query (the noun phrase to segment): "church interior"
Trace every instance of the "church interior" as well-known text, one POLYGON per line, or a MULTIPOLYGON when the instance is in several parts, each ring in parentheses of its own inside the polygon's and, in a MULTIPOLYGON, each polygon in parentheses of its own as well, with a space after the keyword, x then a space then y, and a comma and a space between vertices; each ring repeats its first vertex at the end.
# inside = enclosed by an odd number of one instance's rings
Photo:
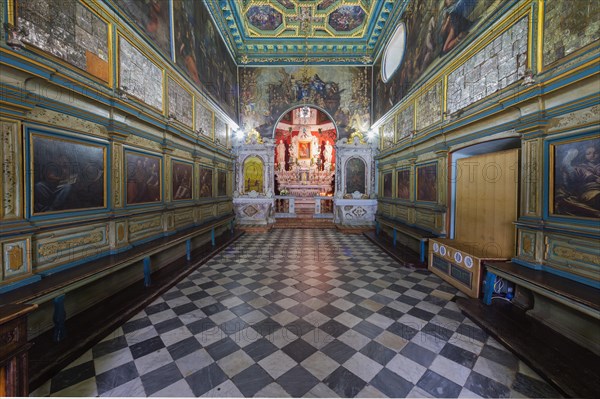
POLYGON ((2 167, 0 183, 0 396, 244 397, 600 397, 600 1, 581 0, 0 0, 0 123, 2 167))

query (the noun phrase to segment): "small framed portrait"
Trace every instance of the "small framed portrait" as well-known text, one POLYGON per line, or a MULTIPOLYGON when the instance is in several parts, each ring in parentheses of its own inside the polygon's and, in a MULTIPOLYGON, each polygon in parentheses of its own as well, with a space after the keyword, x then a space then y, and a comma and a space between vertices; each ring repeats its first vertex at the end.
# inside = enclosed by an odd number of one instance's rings
POLYGON ((107 208, 106 160, 107 146, 56 135, 37 133, 30 134, 30 166, 34 176, 31 181, 32 205, 32 215, 47 213, 107 208))
POLYGON ((199 194, 200 198, 209 198, 213 196, 213 169, 208 167, 201 166, 199 170, 199 189, 200 187, 199 194))
POLYGON ((161 157, 133 151, 125 151, 126 177, 126 204, 130 205, 161 202, 162 198, 162 169, 161 167, 162 161, 161 157))
POLYGON ((226 196, 227 194, 227 171, 223 170, 218 170, 217 173, 217 196, 221 197, 222 196, 226 196))
POLYGON ((193 168, 193 164, 189 163, 172 160, 171 174, 172 184, 172 197, 173 201, 184 200, 192 200, 192 188, 193 168))
POLYGON ((311 157, 311 150, 310 152, 311 147, 311 143, 309 142, 298 142, 298 159, 310 159, 311 157))
POLYGON ((551 215, 571 217, 600 219, 600 136, 597 135, 593 137, 581 138, 557 142, 549 145, 550 159, 550 178, 549 197, 550 203, 549 210, 551 215))
POLYGON ((347 161, 346 166, 345 174, 346 184, 345 191, 347 194, 351 194, 355 192, 358 192, 362 194, 366 194, 366 164, 362 159, 358 158, 352 158, 347 161))
POLYGON ((410 200, 410 179, 411 171, 408 167, 404 169, 397 170, 397 187, 396 185, 397 193, 397 198, 404 200, 410 200))
POLYGON ((417 185, 417 201, 432 202, 437 202, 437 163, 430 163, 428 164, 420 165, 416 167, 417 185))
POLYGON ((392 172, 387 172, 383 174, 383 197, 387 198, 391 198, 392 196, 392 172))

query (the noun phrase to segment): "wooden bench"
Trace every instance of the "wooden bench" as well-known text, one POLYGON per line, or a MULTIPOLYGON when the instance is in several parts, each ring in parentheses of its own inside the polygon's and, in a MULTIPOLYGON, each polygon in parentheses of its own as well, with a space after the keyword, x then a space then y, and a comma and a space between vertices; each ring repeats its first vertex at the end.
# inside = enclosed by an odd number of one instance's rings
POLYGON ((558 276, 548 272, 530 269, 512 262, 486 262, 485 266, 487 270, 484 294, 484 303, 489 305, 491 302, 494 285, 498 277, 513 282, 517 285, 549 298, 568 307, 586 314, 596 319, 600 320, 600 290, 591 286, 558 276))
POLYGON ((598 383, 600 379, 600 357, 588 349, 572 341, 536 319, 527 315, 525 311, 513 304, 505 301, 495 301, 492 306, 486 305, 477 299, 457 298, 456 302, 461 311, 489 334, 506 347, 566 397, 600 397, 600 387, 598 383))
POLYGON ((228 215, 208 221, 202 225, 189 228, 170 236, 160 238, 134 247, 121 253, 107 256, 45 276, 40 281, 0 294, 0 304, 33 304, 40 305, 52 301, 54 306, 54 339, 59 342, 65 334, 64 327, 65 315, 64 300, 66 294, 110 275, 118 271, 139 263, 143 263, 142 274, 145 286, 150 286, 152 282, 152 259, 172 247, 185 245, 185 256, 191 261, 192 240, 196 237, 210 232, 213 247, 215 243, 215 231, 221 227, 229 225, 232 232, 234 215, 228 215))
POLYGON ((390 227, 393 231, 393 246, 396 247, 398 239, 398 232, 419 241, 419 259, 421 263, 425 262, 427 251, 427 243, 429 238, 435 238, 436 235, 426 230, 404 224, 404 223, 385 216, 376 216, 376 234, 379 235, 381 230, 381 224, 390 227))
MULTIPOLYGON (((600 388, 597 383, 600 379, 600 357, 582 344, 577 343, 562 333, 560 327, 546 324, 531 314, 538 306, 528 310, 521 308, 521 302, 493 301, 494 286, 498 278, 502 278, 545 298, 574 310, 589 316, 591 325, 597 325, 600 318, 600 289, 543 271, 531 269, 512 262, 485 262, 486 274, 483 301, 458 299, 457 304, 462 311, 496 339, 511 350, 534 370, 548 381, 564 395, 574 397, 600 397, 600 388)), ((544 302, 539 306, 546 308, 548 303, 544 302)), ((531 302, 525 307, 530 308, 531 302)))
POLYGON ((0 303, 22 304, 26 303, 40 305, 50 302, 53 309, 54 327, 29 340, 34 345, 30 350, 30 388, 34 389, 87 350, 124 322, 130 318, 179 281, 243 234, 233 230, 233 214, 220 218, 211 220, 202 225, 189 228, 172 235, 148 242, 121 253, 104 257, 45 277, 38 282, 18 288, 0 295, 0 303), (83 287, 87 290, 90 283, 97 282, 101 283, 113 273, 128 267, 133 267, 140 272, 138 280, 104 298, 91 306, 67 319, 65 308, 65 294, 83 287), (153 271, 150 266, 154 257, 160 257, 168 250, 172 251, 161 262, 161 267, 153 271), (210 240, 204 244, 194 245, 191 240, 205 234, 210 234, 210 240), (216 231, 225 226, 229 227, 222 236, 217 236, 216 231))
POLYGON ((394 246, 390 237, 384 232, 380 232, 378 236, 374 231, 367 231, 362 234, 369 239, 373 243, 379 247, 391 257, 404 267, 411 268, 427 268, 427 265, 419 260, 419 254, 408 247, 401 245, 394 246))

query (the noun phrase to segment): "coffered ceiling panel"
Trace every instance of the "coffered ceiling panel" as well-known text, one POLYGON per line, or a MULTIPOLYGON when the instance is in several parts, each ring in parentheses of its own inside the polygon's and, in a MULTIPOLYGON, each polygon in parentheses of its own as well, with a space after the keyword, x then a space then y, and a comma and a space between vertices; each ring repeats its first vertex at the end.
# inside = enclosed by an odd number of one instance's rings
POLYGON ((386 37, 388 21, 396 20, 408 0, 207 0, 212 15, 239 64, 297 64, 306 61, 318 64, 357 64, 372 63, 372 59, 386 37))

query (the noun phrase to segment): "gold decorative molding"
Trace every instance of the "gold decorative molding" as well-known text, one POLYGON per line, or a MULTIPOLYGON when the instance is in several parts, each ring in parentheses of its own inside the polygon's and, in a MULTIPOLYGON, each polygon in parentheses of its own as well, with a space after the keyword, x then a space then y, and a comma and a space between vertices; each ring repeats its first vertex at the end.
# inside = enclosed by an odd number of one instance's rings
POLYGON ((58 242, 53 242, 43 245, 38 248, 38 254, 44 257, 56 255, 61 251, 68 249, 72 249, 78 247, 91 244, 95 244, 104 241, 104 235, 101 231, 97 231, 84 236, 75 238, 58 242))
POLYGON ((136 233, 143 230, 159 227, 162 225, 160 219, 156 219, 144 223, 130 224, 129 227, 129 233, 135 234, 136 233))
POLYGON ((1 184, 2 194, 0 201, 2 205, 0 216, 1 219, 14 219, 22 217, 22 182, 23 178, 22 171, 22 149, 20 129, 20 125, 17 121, 3 120, 0 123, 0 129, 2 154, 2 179, 1 184))
POLYGON ((264 144, 264 142, 260 134, 256 129, 252 129, 248 134, 245 143, 248 144, 264 144))
POLYGON ((579 250, 576 250, 572 248, 560 246, 555 246, 553 249, 554 254, 563 258, 576 260, 577 261, 596 265, 600 265, 600 256, 592 254, 585 253, 579 250))

